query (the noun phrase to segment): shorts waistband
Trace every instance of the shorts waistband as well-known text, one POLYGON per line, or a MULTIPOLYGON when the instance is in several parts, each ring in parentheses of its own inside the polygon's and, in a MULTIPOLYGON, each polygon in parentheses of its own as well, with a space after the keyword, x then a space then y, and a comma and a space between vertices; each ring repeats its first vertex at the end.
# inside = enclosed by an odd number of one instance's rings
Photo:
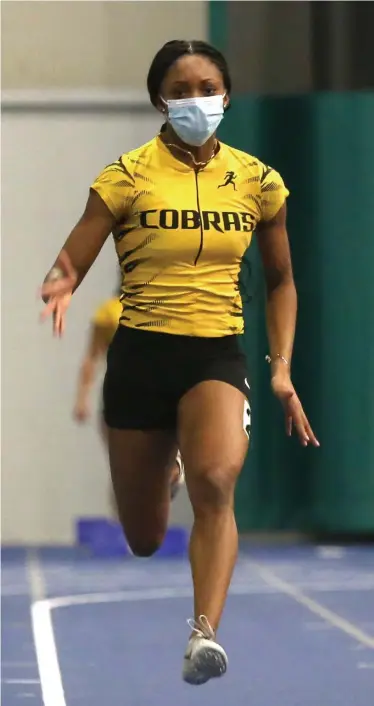
POLYGON ((238 335, 234 334, 221 337, 198 337, 153 331, 146 331, 137 329, 124 325, 119 325, 116 335, 122 340, 135 348, 150 348, 155 351, 164 350, 170 354, 175 350, 188 349, 191 353, 195 352, 207 352, 211 351, 219 355, 220 351, 225 354, 230 353, 236 354, 240 352, 238 335))

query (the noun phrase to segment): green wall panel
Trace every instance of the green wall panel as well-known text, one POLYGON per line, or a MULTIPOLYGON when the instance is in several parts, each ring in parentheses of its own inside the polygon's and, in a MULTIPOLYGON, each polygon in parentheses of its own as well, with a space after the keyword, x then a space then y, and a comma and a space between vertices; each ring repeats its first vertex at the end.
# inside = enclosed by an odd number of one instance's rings
POLYGON ((299 298, 299 309, 293 368, 294 382, 321 443, 321 449, 300 449, 296 440, 285 438, 281 413, 269 392, 269 371, 264 361, 267 348, 264 315, 264 293, 261 269, 255 244, 245 256, 253 272, 249 278, 247 266, 242 273, 252 297, 245 307, 246 332, 243 343, 248 357, 252 382, 253 424, 252 444, 237 492, 237 517, 241 529, 322 529, 332 531, 374 530, 374 211, 371 207, 374 193, 374 96, 369 94, 323 94, 288 98, 233 97, 232 106, 220 130, 220 139, 253 154, 280 171, 291 191, 288 222, 295 277, 299 298))

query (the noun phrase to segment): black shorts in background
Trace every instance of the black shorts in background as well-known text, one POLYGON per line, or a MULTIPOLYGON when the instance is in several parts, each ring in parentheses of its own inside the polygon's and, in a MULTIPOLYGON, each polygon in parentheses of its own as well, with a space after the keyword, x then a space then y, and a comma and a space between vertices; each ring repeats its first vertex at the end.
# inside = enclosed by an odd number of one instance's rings
POLYGON ((239 349, 238 337, 234 335, 218 338, 193 337, 138 330, 120 325, 109 347, 107 358, 107 370, 104 382, 104 418, 108 427, 120 429, 176 429, 178 403, 186 392, 202 381, 217 380, 225 382, 240 390, 246 397, 249 391, 248 387, 245 357, 239 349))

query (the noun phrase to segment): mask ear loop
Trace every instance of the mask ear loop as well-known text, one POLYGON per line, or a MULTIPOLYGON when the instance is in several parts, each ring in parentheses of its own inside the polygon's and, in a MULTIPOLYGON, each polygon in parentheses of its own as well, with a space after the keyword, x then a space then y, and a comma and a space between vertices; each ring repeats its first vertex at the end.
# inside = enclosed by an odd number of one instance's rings
POLYGON ((161 135, 166 129, 167 124, 168 122, 167 107, 167 103, 164 98, 160 95, 160 99, 164 105, 164 107, 162 107, 160 111, 163 116, 164 116, 165 120, 160 129, 159 135, 161 135))
POLYGON ((164 105, 164 106, 161 110, 161 111, 165 116, 167 112, 167 101, 161 96, 160 95, 160 99, 164 105))

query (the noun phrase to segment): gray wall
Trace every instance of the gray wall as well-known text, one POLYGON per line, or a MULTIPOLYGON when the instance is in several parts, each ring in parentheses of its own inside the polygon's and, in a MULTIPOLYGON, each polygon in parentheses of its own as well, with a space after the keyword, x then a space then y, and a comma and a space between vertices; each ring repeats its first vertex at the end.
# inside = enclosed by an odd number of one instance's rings
MULTIPOLYGON (((73 539, 74 518, 83 515, 101 515, 109 512, 109 483, 107 461, 96 430, 100 383, 96 388, 93 420, 85 429, 75 426, 71 414, 78 367, 85 343, 88 321, 94 307, 111 294, 116 280, 116 263, 112 242, 108 242, 95 266, 77 294, 69 314, 66 335, 62 341, 53 340, 50 325, 38 326, 40 306, 36 293, 43 276, 84 205, 90 183, 103 166, 125 151, 138 146, 155 135, 161 122, 157 113, 148 106, 147 99, 128 104, 133 89, 142 90, 151 56, 164 41, 176 37, 205 37, 206 17, 204 2, 109 3, 105 2, 6 2, 2 3, 3 86, 6 90, 2 110, 2 519, 2 541, 28 543, 69 542, 73 539), (125 89, 116 108, 108 106, 108 96, 100 97, 100 90, 125 89), (94 87, 98 96, 96 108, 88 110, 84 105, 94 87), (59 89, 65 89, 58 105, 41 106, 38 101, 50 102, 59 89), (78 95, 81 107, 72 106, 78 95), (38 88, 36 97, 27 92, 38 88)), ((172 522, 190 523, 191 515, 185 492, 173 507, 172 522)))
POLYGON ((177 0, 173 2, 147 2, 139 0, 126 2, 92 1, 15 2, 6 0, 2 4, 2 88, 45 88, 102 87, 140 88, 145 85, 145 79, 149 64, 155 52, 166 41, 177 38, 205 38, 207 30, 207 16, 206 3, 177 0))
POLYGON ((235 92, 276 93, 302 92, 310 90, 312 83, 310 23, 310 2, 228 2, 228 11, 226 35, 227 39, 227 55, 232 75, 235 92))
POLYGON ((249 2, 230 0, 225 3, 218 3, 217 38, 221 48, 226 53, 231 70, 235 92, 279 95, 293 93, 303 93, 314 90, 366 90, 374 88, 374 69, 372 33, 374 25, 374 2, 337 2, 253 1, 249 2))

